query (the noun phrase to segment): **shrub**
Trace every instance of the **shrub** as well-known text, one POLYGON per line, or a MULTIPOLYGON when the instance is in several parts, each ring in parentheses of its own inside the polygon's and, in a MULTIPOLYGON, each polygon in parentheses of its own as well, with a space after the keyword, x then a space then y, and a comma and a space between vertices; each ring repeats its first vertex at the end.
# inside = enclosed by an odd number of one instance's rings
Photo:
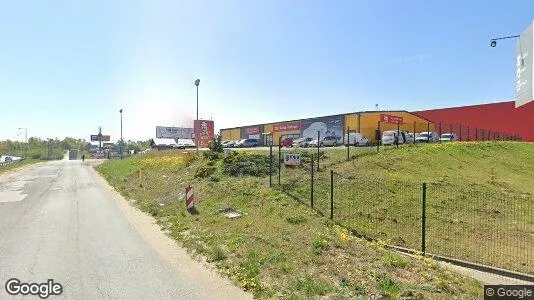
POLYGON ((209 146, 210 151, 216 153, 220 153, 224 152, 224 150, 222 146, 222 137, 219 133, 211 144, 209 146))
POLYGON ((203 157, 211 161, 214 161, 219 159, 219 152, 218 152, 211 150, 207 150, 209 151, 204 151, 202 155, 203 155, 203 157))
POLYGON ((216 168, 213 166, 206 165, 202 165, 197 168, 195 173, 194 178, 205 178, 209 177, 214 173, 215 173, 216 168))
POLYGON ((328 250, 328 245, 327 241, 323 239, 319 239, 319 240, 314 241, 312 248, 313 253, 318 255, 321 254, 327 250, 328 250))
MULTIPOLYGON (((269 157, 265 155, 254 153, 253 154, 249 153, 240 152, 234 151, 236 152, 231 152, 228 156, 223 159, 222 167, 224 173, 232 176, 247 175, 261 177, 265 176, 269 174, 269 157)), ((277 168, 276 164, 274 164, 273 168, 277 168)))

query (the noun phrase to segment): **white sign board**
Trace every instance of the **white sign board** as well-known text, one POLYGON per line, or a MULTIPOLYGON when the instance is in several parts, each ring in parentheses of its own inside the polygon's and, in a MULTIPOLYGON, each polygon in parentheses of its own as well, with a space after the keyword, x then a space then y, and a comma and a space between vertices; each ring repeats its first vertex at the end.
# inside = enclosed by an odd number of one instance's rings
POLYGON ((286 153, 284 155, 284 165, 289 166, 296 166, 300 165, 301 161, 301 159, 300 154, 296 154, 286 153))
POLYGON ((516 99, 515 104, 516 108, 534 100, 534 87, 533 83, 534 63, 533 55, 532 51, 534 50, 534 20, 519 37, 516 42, 516 99))
POLYGON ((272 135, 268 135, 266 136, 267 146, 272 146, 273 144, 273 137, 272 135))
POLYGON ((194 134, 194 129, 192 128, 178 127, 172 127, 156 126, 156 138, 163 138, 184 139, 192 139, 194 134))

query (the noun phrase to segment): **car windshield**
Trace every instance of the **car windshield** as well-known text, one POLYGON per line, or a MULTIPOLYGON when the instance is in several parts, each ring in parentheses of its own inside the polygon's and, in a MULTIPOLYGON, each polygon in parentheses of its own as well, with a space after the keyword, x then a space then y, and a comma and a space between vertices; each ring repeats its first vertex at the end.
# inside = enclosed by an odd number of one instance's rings
POLYGON ((452 135, 450 134, 442 134, 442 136, 440 137, 445 138, 452 138, 452 135))
POLYGON ((387 137, 394 136, 394 133, 392 132, 384 132, 383 136, 387 137))
POLYGON ((418 134, 418 137, 425 137, 423 138, 429 137, 429 134, 427 133, 422 133, 418 134))

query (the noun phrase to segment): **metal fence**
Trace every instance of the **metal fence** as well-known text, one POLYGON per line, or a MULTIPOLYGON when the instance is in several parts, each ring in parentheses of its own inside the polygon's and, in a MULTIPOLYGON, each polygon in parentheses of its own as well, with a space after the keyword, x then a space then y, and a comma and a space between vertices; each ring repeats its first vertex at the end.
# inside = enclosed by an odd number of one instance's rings
POLYGON ((412 182, 402 181, 395 178, 375 178, 353 174, 340 174, 334 171, 328 166, 318 166, 316 156, 309 156, 300 167, 278 169, 279 187, 288 195, 305 205, 309 205, 321 215, 332 219, 349 229, 353 234, 368 239, 384 241, 388 245, 399 246, 427 253, 463 260, 534 275, 534 197, 530 194, 518 196, 507 193, 506 189, 492 183, 453 185, 446 182, 412 182))

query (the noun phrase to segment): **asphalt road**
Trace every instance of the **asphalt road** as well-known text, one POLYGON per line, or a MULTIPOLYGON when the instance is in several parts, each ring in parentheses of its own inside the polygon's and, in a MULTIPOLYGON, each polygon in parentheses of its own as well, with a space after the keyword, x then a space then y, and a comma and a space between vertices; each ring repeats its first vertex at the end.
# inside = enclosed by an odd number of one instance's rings
MULTIPOLYGON (((136 215, 133 208, 122 209, 106 185, 86 162, 63 160, 40 165, 0 178, 0 299, 15 299, 22 298, 8 295, 4 285, 9 278, 17 278, 22 282, 41 283, 51 279, 63 286, 63 295, 48 298, 81 299, 230 299, 250 297, 211 270, 190 259, 176 244, 166 241, 161 232, 150 228, 151 224, 144 219, 144 225, 134 224, 145 217, 136 215)), ((40 299, 30 295, 23 299, 40 299)))

